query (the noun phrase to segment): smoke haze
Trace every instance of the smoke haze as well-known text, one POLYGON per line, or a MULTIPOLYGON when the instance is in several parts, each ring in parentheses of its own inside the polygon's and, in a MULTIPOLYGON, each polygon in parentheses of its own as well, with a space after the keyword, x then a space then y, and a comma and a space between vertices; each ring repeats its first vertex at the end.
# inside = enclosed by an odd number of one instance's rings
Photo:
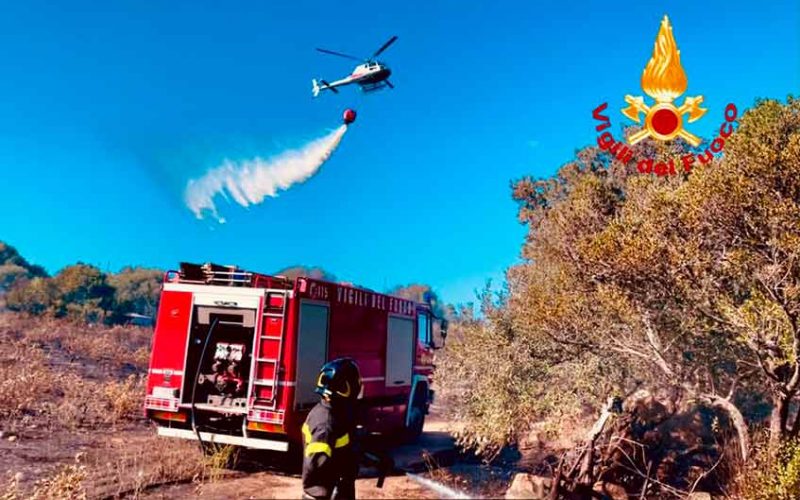
POLYGON ((328 160, 339 144, 347 130, 347 125, 342 126, 323 137, 312 141, 299 149, 286 151, 273 158, 265 159, 258 157, 252 159, 235 161, 227 159, 201 177, 188 182, 184 195, 185 203, 198 219, 209 216, 224 224, 225 219, 219 216, 215 202, 217 196, 234 201, 243 207, 262 203, 265 197, 275 197, 280 190, 285 190, 298 183, 302 183, 317 173, 324 162, 328 160))

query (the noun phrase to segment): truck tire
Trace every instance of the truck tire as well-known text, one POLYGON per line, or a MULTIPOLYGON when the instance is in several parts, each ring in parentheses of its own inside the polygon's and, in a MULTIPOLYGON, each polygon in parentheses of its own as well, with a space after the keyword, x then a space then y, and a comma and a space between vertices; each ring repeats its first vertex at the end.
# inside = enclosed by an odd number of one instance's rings
POLYGON ((417 441, 422 434, 424 425, 425 416, 422 410, 417 407, 412 407, 410 411, 409 425, 406 428, 406 443, 413 443, 417 441))
POLYGON ((405 441, 409 443, 416 442, 422 434, 424 426, 426 405, 428 394, 428 389, 426 384, 421 384, 415 391, 413 400, 408 410, 408 414, 407 425, 405 429, 405 441))

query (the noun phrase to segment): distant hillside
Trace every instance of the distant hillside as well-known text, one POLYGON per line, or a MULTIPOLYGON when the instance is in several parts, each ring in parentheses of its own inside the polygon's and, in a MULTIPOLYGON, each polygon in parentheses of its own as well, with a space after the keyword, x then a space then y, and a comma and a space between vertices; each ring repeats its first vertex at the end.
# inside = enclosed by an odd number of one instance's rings
POLYGON ((40 266, 31 264, 23 257, 19 253, 14 247, 0 241, 0 293, 7 291, 16 282, 21 279, 30 279, 36 277, 46 277, 48 273, 40 266))
MULTIPOLYGON (((90 264, 80 263, 64 267, 51 277, 39 266, 30 264, 13 246, 0 242, 0 307, 35 315, 70 318, 110 324, 127 323, 134 316, 140 315, 151 318, 155 317, 160 291, 162 275, 162 270, 137 267, 126 267, 116 273, 107 273, 90 264)), ((405 286, 397 286, 385 293, 420 302, 430 302, 437 316, 444 316, 447 309, 429 285, 415 283, 405 286)), ((273 273, 292 279, 303 276, 334 282, 340 281, 333 273, 321 267, 313 266, 293 265, 273 273)))

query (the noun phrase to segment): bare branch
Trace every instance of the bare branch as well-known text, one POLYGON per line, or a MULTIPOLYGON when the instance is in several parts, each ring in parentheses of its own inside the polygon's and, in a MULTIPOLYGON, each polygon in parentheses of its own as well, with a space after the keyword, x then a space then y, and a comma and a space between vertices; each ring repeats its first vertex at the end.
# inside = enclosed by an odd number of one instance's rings
POLYGON ((675 374, 662 354, 660 341, 651 324, 648 317, 644 314, 645 331, 647 340, 656 358, 655 363, 669 376, 674 376, 675 374))

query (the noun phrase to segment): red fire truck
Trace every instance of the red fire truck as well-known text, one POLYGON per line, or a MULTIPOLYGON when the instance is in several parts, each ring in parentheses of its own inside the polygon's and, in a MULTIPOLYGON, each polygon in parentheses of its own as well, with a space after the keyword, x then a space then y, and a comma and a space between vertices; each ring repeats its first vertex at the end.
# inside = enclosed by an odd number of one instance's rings
POLYGON ((366 431, 396 435, 401 431, 411 439, 418 437, 434 393, 431 387, 433 351, 444 343, 447 322, 433 316, 430 306, 360 288, 303 277, 293 279, 248 272, 235 267, 181 263, 180 270, 167 272, 163 282, 152 348, 145 404, 146 415, 157 424, 159 435, 284 452, 301 440, 300 428, 310 408, 319 400, 314 390, 318 369, 328 360, 349 355, 358 363, 364 384, 362 402, 366 431))

